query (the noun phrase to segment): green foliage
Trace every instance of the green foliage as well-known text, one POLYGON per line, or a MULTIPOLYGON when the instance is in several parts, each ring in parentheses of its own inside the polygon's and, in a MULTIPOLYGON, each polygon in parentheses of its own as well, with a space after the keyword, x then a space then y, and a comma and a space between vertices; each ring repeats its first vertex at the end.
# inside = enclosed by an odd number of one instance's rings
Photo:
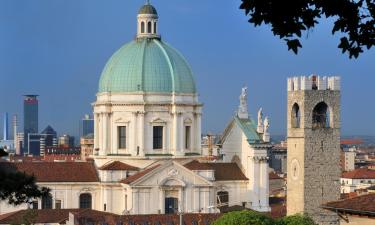
MULTIPOLYGON (((41 197, 49 194, 50 189, 43 187, 38 187, 35 182, 36 181, 34 176, 30 176, 18 171, 14 168, 4 168, 0 170, 0 200, 7 200, 10 204, 19 205, 17 204, 28 203, 32 199, 41 197)), ((4 152, 3 149, 0 149, 0 154, 4 156, 4 152)))
POLYGON ((287 216, 278 220, 274 220, 264 214, 253 211, 245 210, 243 211, 237 211, 226 213, 215 221, 214 221, 212 225, 317 225, 311 218, 305 215, 298 214, 291 216, 287 216))
POLYGON ((276 223, 272 219, 268 217, 263 214, 257 212, 244 210, 245 211, 240 211, 230 212, 225 214, 215 221, 214 220, 213 225, 273 225, 276 223))
POLYGON ((283 218, 279 221, 279 225, 317 225, 311 218, 305 215, 297 214, 296 215, 288 216, 287 216, 283 218))
POLYGON ((319 23, 318 20, 323 17, 334 19, 334 24, 332 30, 332 34, 338 33, 342 36, 338 46, 342 51, 342 53, 348 52, 350 58, 354 57, 357 58, 364 49, 369 49, 375 45, 375 0, 282 0, 243 0, 240 9, 245 10, 245 14, 250 17, 249 22, 255 26, 261 26, 263 23, 271 26, 272 33, 287 42, 288 49, 297 54, 298 48, 302 47, 300 40, 303 32, 309 31, 319 23))

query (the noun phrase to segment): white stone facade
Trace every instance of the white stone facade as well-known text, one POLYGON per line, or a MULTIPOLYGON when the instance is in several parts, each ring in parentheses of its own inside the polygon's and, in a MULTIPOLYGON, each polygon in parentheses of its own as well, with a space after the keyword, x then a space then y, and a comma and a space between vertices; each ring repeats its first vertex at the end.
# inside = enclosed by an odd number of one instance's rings
POLYGON ((97 101, 93 104, 94 108, 94 124, 95 140, 94 147, 96 154, 101 156, 110 155, 120 155, 141 156, 157 154, 182 156, 186 153, 200 153, 201 145, 201 110, 202 106, 198 101, 197 95, 193 94, 175 94, 123 93, 101 93, 97 95, 97 101), (158 149, 153 148, 153 126, 159 126, 163 127, 163 139, 162 148, 158 149), (126 126, 126 148, 119 148, 118 143, 118 126, 126 126))

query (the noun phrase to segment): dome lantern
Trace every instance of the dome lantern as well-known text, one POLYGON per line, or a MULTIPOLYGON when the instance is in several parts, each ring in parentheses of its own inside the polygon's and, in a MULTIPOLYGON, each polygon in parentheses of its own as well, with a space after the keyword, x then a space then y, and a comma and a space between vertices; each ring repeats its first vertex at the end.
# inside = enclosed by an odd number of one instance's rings
POLYGON ((147 3, 140 8, 138 12, 137 19, 137 38, 158 38, 160 37, 157 32, 157 28, 158 16, 157 12, 154 6, 151 5, 149 1, 147 1, 147 3))

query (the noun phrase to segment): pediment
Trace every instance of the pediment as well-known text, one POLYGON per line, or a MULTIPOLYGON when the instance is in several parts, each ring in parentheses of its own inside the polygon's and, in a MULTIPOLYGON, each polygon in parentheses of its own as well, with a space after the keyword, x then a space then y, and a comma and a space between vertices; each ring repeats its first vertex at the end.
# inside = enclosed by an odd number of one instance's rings
POLYGON ((154 124, 163 124, 167 122, 165 121, 160 118, 156 118, 152 120, 151 123, 154 124))
POLYGON ((171 161, 162 166, 161 166, 135 182, 130 186, 158 186, 162 187, 175 186, 185 186, 189 185, 204 186, 211 186, 212 184, 211 182, 200 176, 176 162, 171 161))

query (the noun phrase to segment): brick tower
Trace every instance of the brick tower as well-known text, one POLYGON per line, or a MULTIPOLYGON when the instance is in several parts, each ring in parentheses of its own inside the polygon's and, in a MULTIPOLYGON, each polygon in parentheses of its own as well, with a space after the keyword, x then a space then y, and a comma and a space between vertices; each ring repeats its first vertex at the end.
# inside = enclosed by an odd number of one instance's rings
POLYGON ((323 209, 320 207, 323 203, 339 199, 340 191, 340 167, 339 163, 340 155, 340 77, 335 77, 305 76, 301 77, 288 78, 288 115, 287 124, 288 129, 287 182, 287 214, 292 215, 298 213, 304 213, 310 215, 319 225, 339 224, 338 216, 334 213, 323 209))

